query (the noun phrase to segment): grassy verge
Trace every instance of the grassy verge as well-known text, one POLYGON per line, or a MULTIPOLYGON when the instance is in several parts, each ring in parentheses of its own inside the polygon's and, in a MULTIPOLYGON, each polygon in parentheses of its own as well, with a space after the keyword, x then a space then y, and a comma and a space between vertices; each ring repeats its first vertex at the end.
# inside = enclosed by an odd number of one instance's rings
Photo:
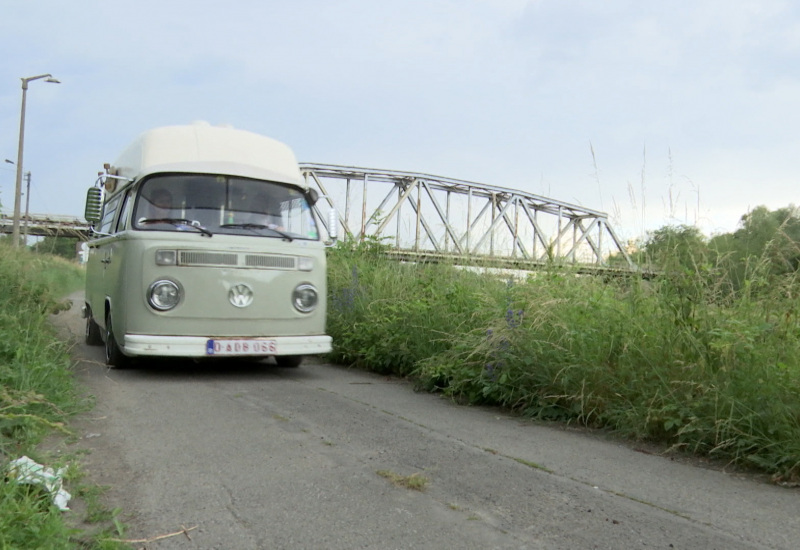
POLYGON ((540 272, 523 281, 483 275, 447 266, 396 264, 381 259, 379 246, 363 245, 354 249, 338 248, 330 256, 328 331, 334 338, 334 360, 416 378, 422 387, 472 403, 499 405, 536 417, 610 428, 626 436, 665 444, 696 454, 759 468, 785 483, 800 481, 800 294, 795 274, 773 279, 766 285, 751 285, 732 294, 713 269, 676 272, 649 283, 635 278, 607 280, 562 271, 540 272))
MULTIPOLYGON (((52 468, 67 467, 66 477, 69 492, 91 496, 93 489, 82 483, 79 467, 63 458, 40 456, 37 446, 44 437, 56 432, 68 434, 65 422, 72 414, 85 409, 87 405, 79 399, 74 383, 68 347, 58 340, 48 320, 48 316, 69 306, 58 298, 82 286, 84 277, 82 270, 74 264, 58 257, 34 254, 11 248, 1 242, 0 247, 0 466, 4 470, 9 461, 25 455, 52 468)), ((103 542, 72 527, 70 517, 52 504, 49 496, 36 486, 15 484, 4 476, 0 481, 0 548, 123 548, 118 544, 103 542)))

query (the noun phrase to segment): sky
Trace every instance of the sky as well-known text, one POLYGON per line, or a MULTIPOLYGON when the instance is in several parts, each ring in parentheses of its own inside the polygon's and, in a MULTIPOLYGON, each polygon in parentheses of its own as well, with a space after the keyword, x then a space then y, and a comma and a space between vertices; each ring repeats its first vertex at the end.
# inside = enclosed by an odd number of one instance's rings
MULTIPOLYGON (((706 236, 734 231, 742 216, 760 204, 775 209, 798 203, 800 135, 800 2, 787 0, 405 0, 401 2, 313 0, 187 0, 3 0, 0 31, 0 158, 16 162, 21 104, 21 78, 50 73, 62 83, 30 82, 27 97, 23 169, 31 172, 30 212, 83 216, 85 194, 105 162, 111 162, 139 134, 154 127, 200 121, 228 125, 273 137, 291 146, 300 161, 418 172, 518 189, 609 213, 612 225, 623 240, 638 239, 665 225, 696 225, 706 236)), ((15 165, 0 162, 0 201, 4 213, 13 213, 15 165)))

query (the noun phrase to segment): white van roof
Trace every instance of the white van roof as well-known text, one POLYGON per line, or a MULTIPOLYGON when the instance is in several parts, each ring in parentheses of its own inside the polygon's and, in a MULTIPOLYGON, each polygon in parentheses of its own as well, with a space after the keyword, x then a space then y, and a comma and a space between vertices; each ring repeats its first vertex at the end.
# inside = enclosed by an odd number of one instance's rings
POLYGON ((250 132, 229 127, 212 126, 207 123, 196 123, 189 125, 160 127, 148 131, 139 136, 120 156, 111 168, 111 173, 135 180, 152 173, 177 172, 221 174, 290 183, 305 187, 295 155, 289 147, 279 141, 250 132))

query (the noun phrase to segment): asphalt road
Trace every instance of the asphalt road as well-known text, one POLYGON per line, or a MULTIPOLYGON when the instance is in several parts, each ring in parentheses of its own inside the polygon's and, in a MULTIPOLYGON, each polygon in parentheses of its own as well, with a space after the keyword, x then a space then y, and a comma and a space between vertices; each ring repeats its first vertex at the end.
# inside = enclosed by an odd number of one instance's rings
POLYGON ((729 549, 752 548, 793 549, 800 547, 800 490, 781 488, 749 476, 727 473, 635 449, 600 434, 532 422, 491 409, 458 406, 439 396, 416 392, 404 381, 318 362, 287 370, 267 363, 151 362, 133 370, 108 370, 102 363, 102 349, 82 345, 83 322, 77 306, 53 319, 80 343, 74 347, 79 379, 96 399, 96 408, 74 421, 79 447, 89 450, 83 464, 94 482, 112 487, 105 496, 108 507, 122 507, 129 538, 152 539, 134 546, 149 549, 404 549, 408 548, 511 549, 626 549, 630 548, 729 549), (428 481, 423 491, 397 486, 384 476, 424 476, 428 481), (152 540, 185 529, 188 533, 152 540))

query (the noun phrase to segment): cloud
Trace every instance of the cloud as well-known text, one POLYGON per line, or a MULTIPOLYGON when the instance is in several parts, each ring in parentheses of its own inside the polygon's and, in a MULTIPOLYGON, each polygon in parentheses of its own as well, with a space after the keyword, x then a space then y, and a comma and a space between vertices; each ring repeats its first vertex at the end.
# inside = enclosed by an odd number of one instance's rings
MULTIPOLYGON (((799 105, 800 14, 794 3, 780 0, 702 0, 678 5, 654 1, 442 0, 396 2, 299 0, 292 2, 234 0, 227 3, 198 0, 86 1, 76 4, 42 0, 32 3, 12 3, 0 24, 0 45, 18 53, 0 66, 0 125, 0 148, 15 156, 19 111, 19 77, 52 71, 64 84, 30 86, 25 163, 34 173, 36 208, 82 212, 82 188, 89 185, 98 169, 139 133, 151 127, 203 119, 261 132, 289 143, 303 160, 419 171, 519 188, 594 208, 614 210, 626 232, 636 234, 682 215, 687 222, 708 219, 707 227, 732 225, 757 198, 776 203, 791 199, 799 105), (759 192, 750 194, 747 182, 757 181, 759 192), (731 194, 732 181, 745 190, 731 194)), ((9 180, 0 173, 1 199, 8 197, 9 180)))

